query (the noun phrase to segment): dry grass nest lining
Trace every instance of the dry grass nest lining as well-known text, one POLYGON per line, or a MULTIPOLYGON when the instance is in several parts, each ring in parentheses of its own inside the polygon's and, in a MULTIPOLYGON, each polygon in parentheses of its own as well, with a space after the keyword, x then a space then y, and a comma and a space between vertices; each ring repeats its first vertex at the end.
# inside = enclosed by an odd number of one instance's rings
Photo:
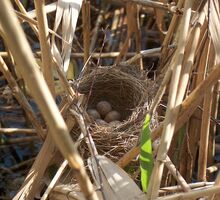
POLYGON ((88 104, 88 108, 94 108, 99 101, 106 100, 111 103, 113 109, 119 111, 122 116, 122 122, 116 126, 92 124, 90 129, 97 148, 100 154, 104 154, 113 159, 116 160, 133 147, 137 141, 143 121, 148 109, 155 90, 155 84, 144 76, 134 68, 128 67, 122 69, 118 67, 101 67, 79 80, 79 92, 88 95, 93 81, 94 82, 88 104))

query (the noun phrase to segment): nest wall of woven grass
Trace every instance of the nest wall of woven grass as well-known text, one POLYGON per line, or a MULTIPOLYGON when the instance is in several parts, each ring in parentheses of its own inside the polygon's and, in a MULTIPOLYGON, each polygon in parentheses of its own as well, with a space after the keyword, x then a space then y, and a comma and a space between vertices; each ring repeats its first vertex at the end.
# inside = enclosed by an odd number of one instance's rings
POLYGON ((92 124, 90 129, 97 148, 100 154, 105 154, 113 160, 115 161, 119 159, 123 154, 129 150, 136 144, 139 132, 143 122, 144 117, 147 112, 154 88, 154 84, 133 67, 122 68, 116 67, 101 67, 84 77, 79 82, 79 92, 88 95, 91 89, 91 95, 88 102, 88 108, 94 108, 97 103, 102 100, 106 100, 111 103, 113 109, 119 111, 123 117, 121 123, 116 126, 92 124))

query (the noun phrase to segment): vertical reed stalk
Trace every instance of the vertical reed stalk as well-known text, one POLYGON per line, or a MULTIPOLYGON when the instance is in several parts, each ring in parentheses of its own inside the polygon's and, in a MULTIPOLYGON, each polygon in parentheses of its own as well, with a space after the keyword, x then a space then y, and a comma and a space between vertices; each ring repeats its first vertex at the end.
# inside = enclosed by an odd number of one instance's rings
POLYGON ((176 52, 173 59, 174 70, 173 70, 171 82, 170 87, 168 103, 163 132, 162 135, 161 142, 159 146, 156 164, 154 165, 155 170, 153 174, 152 175, 153 179, 150 184, 152 189, 148 194, 149 199, 155 199, 157 198, 161 180, 164 166, 164 161, 167 155, 174 131, 176 119, 177 119, 179 111, 179 105, 176 104, 176 100, 178 85, 180 77, 182 66, 183 57, 185 48, 186 42, 189 26, 191 14, 191 9, 193 1, 186 1, 184 7, 184 12, 181 23, 180 28, 180 35, 176 52))
POLYGON ((45 5, 44 7, 45 1, 43 0, 34 0, 36 11, 38 23, 39 37, 41 49, 41 53, 43 69, 42 69, 44 77, 53 96, 55 97, 55 89, 53 75, 52 61, 51 52, 50 46, 49 35, 48 25, 47 18, 45 10, 45 5))
POLYGON ((90 19, 90 2, 88 1, 83 1, 82 8, 82 12, 83 30, 83 40, 84 58, 84 64, 85 70, 83 74, 85 75, 86 74, 90 71, 89 62, 88 62, 90 51, 90 19), (88 66, 85 66, 86 65, 88 66))
MULTIPOLYGON (((215 147, 215 143, 216 127, 216 123, 212 121, 210 125, 210 136, 209 140, 208 155, 207 165, 210 166, 214 164, 215 147)), ((213 95, 212 106, 212 111, 211 116, 216 119, 218 114, 219 102, 219 96, 220 86, 220 82, 218 82, 214 87, 213 95)))
POLYGON ((207 92, 204 98, 203 109, 202 119, 200 137, 199 148, 198 171, 198 180, 206 181, 206 173, 207 163, 208 149, 209 135, 210 121, 211 115, 212 97, 212 88, 211 90, 207 92))
POLYGON ((88 1, 83 1, 82 10, 83 29, 83 39, 84 55, 84 64, 85 64, 89 57, 89 52, 90 54, 89 50, 90 44, 90 2, 88 1))
MULTIPOLYGON (((179 20, 179 15, 175 14, 174 14, 170 24, 169 27, 168 31, 164 39, 162 46, 163 47, 162 49, 161 62, 161 66, 159 67, 163 66, 165 62, 165 57, 166 59, 167 55, 169 48, 168 50, 168 45, 169 45, 173 36, 174 31, 177 27, 177 24, 179 20)), ((177 8, 180 9, 181 9, 184 2, 184 0, 179 0, 177 4, 177 8)))

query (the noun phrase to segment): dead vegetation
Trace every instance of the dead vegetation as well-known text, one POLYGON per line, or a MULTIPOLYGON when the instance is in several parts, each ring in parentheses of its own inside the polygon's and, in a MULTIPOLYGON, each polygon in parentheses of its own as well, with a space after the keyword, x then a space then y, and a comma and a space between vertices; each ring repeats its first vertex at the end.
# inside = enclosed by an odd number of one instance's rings
POLYGON ((220 63, 220 33, 218 29, 220 22, 220 5, 218 0, 188 0, 178 0, 174 1, 162 0, 155 1, 143 0, 118 1, 110 0, 96 1, 80 0, 66 1, 62 0, 54 1, 35 0, 23 1, 16 0, 12 1, 2 0, 0 4, 0 67, 2 84, 0 90, 2 101, 0 111, 21 109, 27 123, 23 128, 8 127, 5 122, 8 116, 3 116, 0 123, 1 144, 4 154, 8 146, 25 145, 36 142, 42 144, 36 157, 21 161, 9 167, 1 165, 1 176, 5 181, 9 174, 18 173, 21 177, 18 182, 19 188, 12 188, 13 196, 6 188, 1 194, 1 199, 33 199, 50 200, 78 199, 152 199, 170 200, 179 199, 217 199, 220 190, 219 159, 220 148, 218 130, 219 122, 218 118, 220 63), (149 183, 145 194, 141 187, 142 179, 139 157, 143 156, 143 136, 146 126, 147 115, 151 122, 147 127, 150 131, 149 137, 153 147, 153 153, 148 153, 155 158, 149 165, 153 165, 153 170, 148 175, 149 183), (95 108, 98 102, 108 100, 113 108, 122 116, 118 124, 96 124, 87 113, 87 108, 95 108), (35 111, 30 101, 36 102, 39 110, 35 111), (59 97, 59 102, 54 101, 59 97))

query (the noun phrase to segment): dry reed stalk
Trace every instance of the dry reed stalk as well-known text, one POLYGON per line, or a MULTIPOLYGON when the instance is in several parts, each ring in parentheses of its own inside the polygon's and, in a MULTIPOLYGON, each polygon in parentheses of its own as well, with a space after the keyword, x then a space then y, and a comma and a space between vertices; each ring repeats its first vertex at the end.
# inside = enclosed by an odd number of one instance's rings
MULTIPOLYGON (((152 48, 154 49, 146 50, 141 51, 140 56, 144 58, 151 57, 159 57, 160 55, 160 48, 152 48)), ((93 58, 113 58, 117 57, 120 53, 121 52, 103 52, 102 54, 98 53, 95 52, 90 55, 92 59, 93 58)), ((84 53, 83 53, 73 52, 75 53, 71 53, 71 57, 74 58, 82 58, 84 57, 84 53)), ((135 52, 128 52, 126 56, 129 57, 133 57, 137 55, 140 55, 135 52)), ((4 58, 4 57, 8 57, 8 52, 0 52, 0 56, 4 58)), ((37 55, 35 56, 40 56, 41 54, 41 52, 40 51, 36 51, 33 53, 37 55)), ((136 58, 133 60, 137 60, 136 58)), ((52 34, 54 33, 52 32, 51 32, 52 34)))
POLYGON ((174 13, 178 12, 177 11, 177 7, 168 3, 163 3, 158 1, 144 0, 125 0, 125 2, 129 1, 145 6, 151 7, 157 9, 168 11, 174 13))
POLYGON ((56 148, 52 139, 50 135, 47 135, 47 136, 42 147, 41 147, 40 151, 37 156, 36 159, 24 181, 21 187, 17 193, 14 197, 13 200, 32 199, 33 199, 38 189, 41 178, 43 177, 46 170, 46 169, 54 156, 55 152, 56 152, 56 148), (46 157, 45 159, 45 155, 47 155, 46 157))
POLYGON ((129 151, 125 154, 124 155, 124 156, 117 161, 117 165, 121 167, 122 168, 126 167, 131 161, 132 160, 140 153, 140 147, 138 146, 133 147, 130 151, 129 151))
POLYGON ((42 55, 41 53, 42 65, 42 69, 44 77, 51 92, 54 98, 55 98, 55 89, 53 75, 52 61, 50 45, 49 34, 47 18, 44 5, 45 5, 45 0, 36 0, 34 1, 37 15, 38 27, 40 44, 42 55))
MULTIPOLYGON (((195 110, 203 98, 205 94, 205 92, 211 88, 218 80, 220 75, 220 68, 218 63, 208 75, 205 80, 198 85, 187 98, 183 101, 181 105, 180 104, 181 110, 177 121, 177 125, 175 131, 176 131, 183 126, 183 125, 189 118, 195 110)), ((161 129, 161 127, 159 127, 152 132, 152 136, 153 138, 157 138, 161 129)))
MULTIPOLYGON (((124 43, 120 51, 120 53, 118 57, 117 57, 115 61, 115 65, 118 65, 123 57, 127 52, 130 45, 130 40, 134 33, 135 35, 136 49, 137 53, 139 53, 141 49, 140 36, 139 15, 138 17, 139 10, 137 6, 137 4, 130 2, 126 2, 127 23, 127 35, 124 43)), ((142 60, 143 59, 139 58, 139 63, 140 69, 143 69, 143 65, 142 60)))
MULTIPOLYGON (((39 187, 39 184, 47 168, 51 162, 54 157, 56 157, 58 151, 50 135, 51 134, 47 135, 46 139, 42 146, 40 151, 37 156, 34 163, 29 171, 28 175, 27 175, 25 180, 20 189, 16 195, 13 199, 13 200, 24 199, 24 197, 32 199, 35 195, 39 187), (45 155, 47 155, 46 157, 45 159, 45 155)), ((60 109, 63 115, 64 114, 66 113, 68 108, 69 108, 69 104, 64 100, 61 102, 60 109)), ((75 124, 75 120, 72 119, 72 117, 68 116, 66 120, 66 123, 69 130, 71 130, 75 124)))
MULTIPOLYGON (((121 9, 115 9, 114 11, 114 15, 111 26, 111 37, 114 38, 116 37, 116 33, 117 29, 121 28, 120 27, 120 24, 119 24, 121 16, 121 9)), ((112 42, 108 44, 106 50, 109 51, 113 50, 113 48, 112 48, 114 45, 113 46, 114 42, 112 42)))
MULTIPOLYGON (((218 175, 215 181, 214 187, 220 187, 220 173, 218 173, 218 175)), ((208 200, 213 200, 214 199, 216 194, 219 194, 217 192, 209 196, 208 200)), ((215 199, 217 200, 219 198, 215 199)))
MULTIPOLYGON (((28 13, 24 7, 20 0, 15 0, 15 2, 22 14, 25 14, 23 15, 28 16, 28 13)), ((33 24, 30 24, 31 27, 36 35, 37 37, 38 35, 38 30, 36 26, 38 25, 34 24, 36 25, 33 24)))
POLYGON ((30 165, 34 162, 35 158, 30 158, 32 159, 29 159, 19 163, 20 164, 17 164, 9 168, 9 170, 13 171, 14 170, 18 170, 18 169, 28 165, 30 165))
POLYGON ((200 197, 206 197, 215 193, 216 194, 220 193, 220 186, 212 186, 214 187, 202 188, 200 190, 192 191, 185 193, 181 193, 159 198, 156 200, 181 200, 185 199, 190 200, 196 199, 200 197))
POLYGON ((202 117, 201 128, 200 137, 199 148, 198 171, 198 180, 202 181, 206 181, 206 171, 207 165, 208 147, 209 138, 210 120, 211 115, 212 97, 212 89, 204 96, 203 111, 202 117))
POLYGON ((60 150, 64 156, 69 162, 70 166, 74 168, 76 172, 77 179, 85 196, 89 199, 97 199, 96 193, 94 191, 91 183, 86 173, 82 160, 74 146, 65 123, 56 105, 44 79, 36 67, 37 65, 32 53, 30 47, 20 26, 12 7, 11 3, 8 1, 0 1, 0 23, 3 30, 7 33, 6 42, 10 50, 11 51, 19 69, 27 85, 33 93, 33 95, 49 127, 50 133, 60 150))
MULTIPOLYGON (((215 145, 215 143, 216 127, 216 123, 213 123, 213 121, 210 125, 210 135, 208 151, 208 156, 207 165, 210 166, 214 164, 215 145)), ((212 103, 212 111, 211 116, 215 119, 217 119, 219 104, 219 95, 220 87, 220 83, 218 80, 218 82, 214 87, 212 103)))
MULTIPOLYGON (((183 66, 185 66, 182 71, 182 74, 181 79, 179 83, 179 93, 177 94, 176 101, 176 105, 180 104, 183 100, 190 76, 192 69, 195 55, 199 40, 200 36, 201 28, 203 25, 205 18, 205 13, 203 12, 202 11, 199 15, 197 22, 195 23, 190 35, 188 42, 188 44, 186 48, 189 49, 190 46, 190 48, 189 52, 186 52, 186 59, 184 59, 183 64, 183 66)), ((185 170, 187 165, 185 164, 191 163, 191 161, 185 162, 184 158, 180 160, 180 172, 185 178, 187 170, 185 170)), ((187 156, 186 154, 188 149, 186 148, 189 146, 185 145, 181 145, 184 150, 182 152, 182 156, 187 156)), ((188 135, 184 137, 187 139, 188 137, 188 135)), ((185 139, 184 144, 187 144, 185 139)), ((178 137, 176 134, 175 138, 178 137)))
MULTIPOLYGON (((191 181, 192 177, 193 170, 195 165, 198 146, 199 137, 201 125, 201 114, 200 110, 195 110, 195 111, 191 118, 190 119, 188 125, 187 123, 188 129, 188 134, 186 140, 187 145, 183 149, 184 152, 188 152, 187 156, 186 154, 187 165, 183 162, 181 166, 181 168, 186 168, 187 173, 186 178, 187 181, 191 181)), ((197 54, 197 60, 196 64, 197 68, 195 79, 195 84, 194 82, 193 88, 196 88, 203 81, 205 77, 205 73, 208 60, 209 51, 210 47, 210 41, 208 40, 203 42, 201 42, 201 46, 198 48, 202 50, 197 54)), ((207 40, 206 39, 206 32, 204 36, 205 38, 204 40, 207 40)))
MULTIPOLYGON (((160 52, 162 48, 161 47, 157 48, 154 48, 146 50, 139 51, 141 52, 135 55, 129 59, 125 61, 120 63, 120 65, 129 65, 137 61, 138 59, 143 58, 150 56, 150 55, 155 56, 157 52, 160 52)), ((167 46, 169 47, 167 48, 171 49, 175 47, 174 45, 167 46)), ((129 57, 129 51, 127 54, 127 57, 129 57)), ((0 54, 1 56, 1 51, 0 54)))
POLYGON ((90 2, 88 1, 83 1, 82 8, 82 12, 83 28, 83 40, 84 56, 84 65, 89 58, 89 55, 90 51, 89 53, 90 41, 90 2))
POLYGON ((90 53, 94 51, 96 44, 99 31, 100 27, 100 26, 102 23, 104 19, 104 14, 105 10, 109 9, 107 8, 106 7, 104 11, 104 9, 100 10, 98 17, 96 21, 96 22, 95 26, 93 30, 93 34, 91 40, 89 51, 90 53))
MULTIPOLYGON (((35 134, 37 133, 36 129, 32 129, 20 128, 0 128, 0 134, 35 134)), ((43 130, 44 132, 46 131, 44 130, 43 130)))
MULTIPOLYGON (((162 47, 161 63, 160 67, 161 69, 162 65, 163 67, 168 54, 168 46, 171 42, 172 36, 173 38, 173 32, 174 34, 176 27, 177 29, 178 20, 179 22, 179 16, 178 14, 174 14, 173 16, 170 24, 166 35, 163 42, 162 47)), ((179 0, 177 4, 177 9, 181 9, 184 2, 184 0, 179 0)))
POLYGON ((149 188, 152 188, 152 191, 148 191, 148 199, 155 199, 157 198, 161 180, 164 166, 164 161, 167 155, 168 150, 171 142, 174 131, 176 119, 177 119, 180 108, 176 101, 177 92, 180 75, 182 67, 183 55, 184 55, 185 45, 187 37, 189 25, 191 13, 192 1, 186 1, 184 7, 184 12, 181 23, 180 28, 180 32, 181 34, 178 42, 177 49, 173 58, 173 63, 174 68, 173 69, 171 82, 170 87, 169 96, 163 131, 162 136, 158 150, 157 160, 154 167, 154 171, 151 176, 152 178, 150 183, 149 188))
POLYGON ((127 52, 130 45, 130 39, 133 33, 133 23, 136 24, 135 23, 135 16, 136 18, 134 11, 135 13, 135 8, 136 4, 130 2, 126 2, 127 24, 127 35, 125 40, 120 50, 120 52, 118 56, 115 61, 115 65, 118 65, 120 62, 122 58, 126 53, 127 52), (130 22, 134 22, 132 23, 130 22))
POLYGON ((57 182, 60 178, 64 171, 68 165, 68 161, 66 160, 64 160, 60 166, 52 180, 48 186, 41 199, 41 200, 45 200, 47 199, 49 194, 54 187, 57 182))
POLYGON ((209 174, 210 174, 219 170, 220 168, 220 163, 217 163, 213 165, 208 167, 206 170, 206 173, 209 174))
POLYGON ((165 163, 166 166, 170 172, 176 180, 177 182, 182 188, 184 192, 189 192, 191 190, 190 187, 184 179, 176 168, 174 164, 172 162, 168 156, 167 157, 165 163))
MULTIPOLYGON (((188 184, 189 186, 192 190, 195 189, 196 189, 208 186, 213 186, 214 184, 214 182, 197 182, 195 183, 190 183, 188 184)), ((161 188, 159 192, 161 194, 173 192, 178 192, 182 190, 182 187, 178 185, 177 186, 173 186, 161 188)))
MULTIPOLYGON (((208 156, 209 149, 208 148, 212 144, 209 144, 210 138, 211 138, 210 133, 210 123, 212 111, 212 105, 213 93, 214 85, 207 93, 204 97, 203 108, 200 136, 199 148, 199 152, 198 165, 199 166, 198 171, 198 180, 206 180, 206 172, 208 156)), ((215 55, 214 48, 212 45, 208 54, 209 56, 209 58, 207 62, 207 67, 206 71, 211 70, 211 68, 215 63, 215 55)), ((211 146, 211 149, 212 155, 210 155, 213 159, 213 154, 214 146, 211 146)), ((212 138, 213 138, 211 142, 213 145, 213 141, 215 137, 213 134, 212 138)))
MULTIPOLYGON (((57 3, 55 2, 53 3, 49 3, 51 4, 44 5, 45 9, 45 13, 48 14, 52 12, 56 11, 57 7, 57 3)), ((35 10, 28 11, 28 16, 31 18, 35 18, 36 16, 36 10, 34 9, 35 10)))
MULTIPOLYGON (((214 159, 215 153, 215 145, 216 127, 216 121, 210 121, 209 134, 208 150, 207 161, 207 166, 210 166, 214 164, 214 163, 215 157, 214 159)), ((213 88, 211 95, 212 97, 211 102, 212 100, 211 117, 212 118, 217 119, 218 111, 219 93, 219 81, 213 88)), ((211 45, 209 60, 209 66, 214 66, 214 64, 216 61, 216 55, 214 45, 211 45)), ((208 176, 209 179, 213 178, 212 176, 208 176)))
POLYGON ((55 65, 55 67, 57 70, 61 84, 63 87, 66 93, 69 94, 67 97, 70 104, 73 100, 74 98, 75 100, 76 95, 75 91, 73 89, 70 85, 67 79, 66 78, 65 74, 63 70, 59 64, 58 64, 56 59, 54 59, 56 58, 52 56, 53 61, 55 65))
POLYGON ((201 26, 203 25, 205 18, 205 13, 203 12, 201 12, 199 16, 198 20, 194 26, 195 26, 189 40, 190 50, 188 45, 186 50, 187 52, 189 48, 189 55, 188 53, 186 60, 185 58, 183 64, 184 66, 179 84, 179 91, 176 98, 176 105, 178 105, 183 101, 185 93, 185 91, 187 87, 190 76, 191 70, 192 72, 192 68, 194 61, 195 55, 199 40, 200 36, 201 26))
MULTIPOLYGON (((166 13, 167 12, 158 9, 154 9, 156 21, 157 26, 160 32, 160 39, 162 43, 164 39, 164 37, 166 34, 166 30, 164 30, 165 26, 165 22, 164 24, 165 20, 164 21, 166 13)), ((165 4, 166 3, 168 2, 165 0, 160 0, 160 2, 165 4)), ((176 8, 174 5, 173 8, 175 7, 176 8)))
POLYGON ((37 118, 37 117, 29 103, 27 99, 21 90, 16 81, 13 77, 4 61, 0 55, 0 70, 3 74, 7 81, 9 85, 12 90, 15 97, 21 106, 24 110, 27 116, 32 124, 35 128, 38 135, 42 140, 45 138, 45 132, 42 127, 37 118))
MULTIPOLYGON (((32 25, 37 26, 38 24, 38 22, 34 19, 33 19, 27 15, 23 13, 19 12, 15 10, 14 12, 16 13, 18 17, 21 21, 22 22, 28 22, 30 25, 31 27, 32 25)), ((67 41, 54 31, 48 27, 48 30, 50 34, 56 37, 62 41, 64 43, 68 44, 68 41, 67 41)), ((0 56, 2 54, 3 57, 6 56, 7 52, 3 53, 5 52, 0 52, 0 56)), ((35 53, 39 55, 37 56, 41 56, 41 51, 37 51, 35 53)), ((76 56, 78 57, 83 57, 83 53, 79 53, 80 54, 76 56)), ((36 34, 38 38, 39 35, 38 30, 36 27, 37 32, 36 34)))
POLYGON ((125 13, 125 7, 124 7, 119 10, 119 17, 118 24, 116 28, 115 35, 115 40, 109 49, 111 51, 115 51, 119 49, 117 48, 122 46, 122 41, 124 41, 124 38, 121 36, 126 34, 126 30, 123 29, 123 26, 126 26, 126 21, 127 19, 125 13))
POLYGON ((41 139, 37 136, 25 136, 27 137, 17 138, 8 138, 7 141, 3 142, 5 141, 1 142, 2 146, 3 144, 6 145, 15 144, 26 143, 35 141, 41 139))

